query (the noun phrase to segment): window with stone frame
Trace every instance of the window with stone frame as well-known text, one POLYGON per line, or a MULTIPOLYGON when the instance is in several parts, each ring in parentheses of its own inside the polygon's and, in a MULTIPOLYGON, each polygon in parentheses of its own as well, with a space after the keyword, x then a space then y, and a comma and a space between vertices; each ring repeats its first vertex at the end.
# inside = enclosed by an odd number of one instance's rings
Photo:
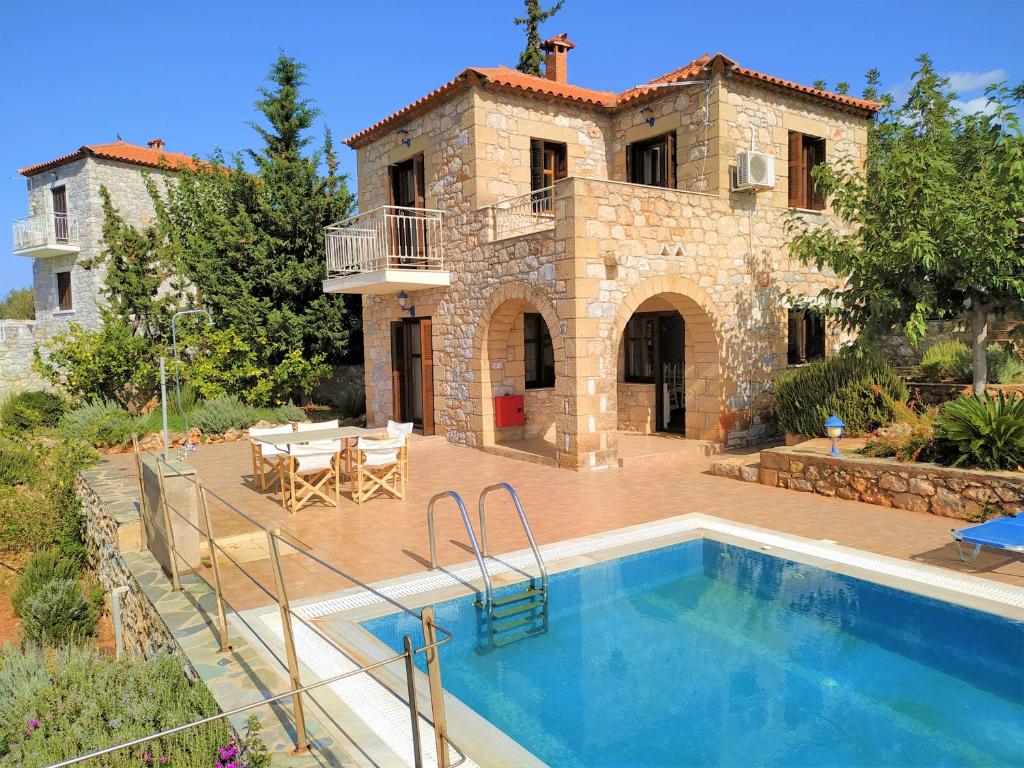
POLYGON ((655 383, 655 348, 657 336, 657 315, 653 313, 636 313, 630 319, 626 327, 624 338, 625 365, 624 376, 626 382, 637 383, 655 383))
POLYGON ((654 138, 629 144, 626 149, 627 182, 659 187, 673 188, 677 187, 676 180, 677 154, 676 149, 676 133, 673 131, 654 138))
POLYGON ((553 186, 555 182, 567 176, 567 144, 532 138, 530 142, 530 156, 531 190, 534 194, 532 201, 533 213, 550 213, 553 209, 553 186))
POLYGON ((555 386, 555 367, 552 341, 549 330, 541 314, 537 313, 524 313, 524 322, 525 385, 527 389, 534 389, 551 387, 555 386))
POLYGON ((788 330, 787 361, 789 365, 800 365, 825 356, 826 350, 825 320, 823 314, 817 311, 809 309, 788 309, 788 330))
POLYGON ((59 311, 73 311, 72 274, 70 270, 55 272, 56 291, 59 311))
POLYGON ((793 131, 788 133, 788 206, 796 208, 810 210, 823 210, 825 206, 824 195, 811 174, 816 166, 826 161, 826 144, 825 139, 793 131))

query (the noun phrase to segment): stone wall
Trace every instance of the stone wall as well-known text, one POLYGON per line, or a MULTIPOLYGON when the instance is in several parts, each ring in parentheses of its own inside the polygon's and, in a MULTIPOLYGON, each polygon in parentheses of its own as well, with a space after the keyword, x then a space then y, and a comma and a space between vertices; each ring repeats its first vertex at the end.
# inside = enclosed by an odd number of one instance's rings
POLYGON ((628 432, 648 434, 656 431, 656 398, 655 385, 651 384, 619 382, 617 386, 618 430, 628 432))
POLYGON ((979 520, 990 513, 1014 514, 1024 506, 1024 472, 986 472, 850 455, 834 458, 822 449, 779 447, 761 451, 758 481, 763 484, 892 507, 922 512, 963 520, 979 520))
POLYGON ((38 321, 16 320, 0 320, 0 404, 10 395, 26 389, 40 389, 49 386, 33 369, 34 350, 38 342, 37 338, 40 334, 38 321))
MULTIPOLYGON (((882 338, 879 343, 882 353, 894 366, 907 367, 919 365, 924 350, 938 342, 956 338, 970 346, 971 334, 967 323, 949 320, 936 320, 929 323, 925 338, 919 347, 912 346, 904 334, 898 333, 891 333, 882 338)), ((990 343, 1004 344, 1010 341, 1010 332, 1024 321, 992 316, 990 320, 989 337, 990 343)))

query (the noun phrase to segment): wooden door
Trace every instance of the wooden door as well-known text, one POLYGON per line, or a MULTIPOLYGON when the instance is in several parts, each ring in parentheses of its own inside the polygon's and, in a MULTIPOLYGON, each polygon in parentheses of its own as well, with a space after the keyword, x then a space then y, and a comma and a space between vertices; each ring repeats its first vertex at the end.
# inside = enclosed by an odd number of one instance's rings
POLYGON ((425 434, 434 434, 434 405, 433 382, 432 328, 430 318, 419 318, 392 322, 392 381, 393 419, 400 422, 411 422, 425 434))

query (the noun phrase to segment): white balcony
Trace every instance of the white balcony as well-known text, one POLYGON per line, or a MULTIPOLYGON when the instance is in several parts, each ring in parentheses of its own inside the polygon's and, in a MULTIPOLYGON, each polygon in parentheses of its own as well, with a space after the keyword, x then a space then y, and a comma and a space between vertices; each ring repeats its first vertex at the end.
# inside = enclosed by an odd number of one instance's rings
POLYGON ((450 285, 450 274, 445 270, 442 240, 442 212, 438 210, 383 206, 325 228, 327 276, 322 289, 328 293, 379 294, 419 290, 450 285))
POLYGON ((44 213, 13 221, 13 254, 18 255, 36 257, 46 257, 67 254, 77 254, 80 250, 79 227, 77 217, 62 213, 44 213))
POLYGON ((555 229, 555 202, 554 187, 548 186, 526 194, 500 201, 492 206, 493 214, 493 223, 492 240, 500 240, 555 229))

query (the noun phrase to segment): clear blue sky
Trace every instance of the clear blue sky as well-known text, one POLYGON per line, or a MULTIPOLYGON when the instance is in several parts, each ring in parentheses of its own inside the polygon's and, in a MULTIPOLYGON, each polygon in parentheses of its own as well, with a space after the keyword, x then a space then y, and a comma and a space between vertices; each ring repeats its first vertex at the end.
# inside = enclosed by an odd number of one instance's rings
MULTIPOLYGON (((0 69, 2 73, 0 151, 0 292, 32 283, 30 259, 11 256, 10 220, 27 214, 25 182, 15 169, 71 152, 83 144, 115 140, 117 134, 136 144, 160 135, 171 150, 204 155, 217 146, 229 151, 257 145, 250 126, 255 94, 279 48, 309 65, 309 90, 338 140, 363 128, 445 82, 466 66, 516 65, 523 34, 511 19, 522 11, 522 0, 309 2, 190 0, 144 2, 0 0, 0 69)), ((687 3, 676 0, 567 0, 564 9, 541 30, 545 37, 566 31, 578 46, 569 56, 569 81, 591 87, 619 90, 672 70, 704 52, 722 51, 743 65, 800 82, 848 80, 859 95, 864 71, 878 66, 888 89, 904 89, 918 52, 930 52, 941 72, 957 74, 966 99, 978 97, 991 72, 1014 83, 1024 80, 1024 4, 1019 0, 994 0, 979 4, 948 0, 916 1, 687 3)), ((341 146, 343 169, 354 171, 354 152, 341 146)))

